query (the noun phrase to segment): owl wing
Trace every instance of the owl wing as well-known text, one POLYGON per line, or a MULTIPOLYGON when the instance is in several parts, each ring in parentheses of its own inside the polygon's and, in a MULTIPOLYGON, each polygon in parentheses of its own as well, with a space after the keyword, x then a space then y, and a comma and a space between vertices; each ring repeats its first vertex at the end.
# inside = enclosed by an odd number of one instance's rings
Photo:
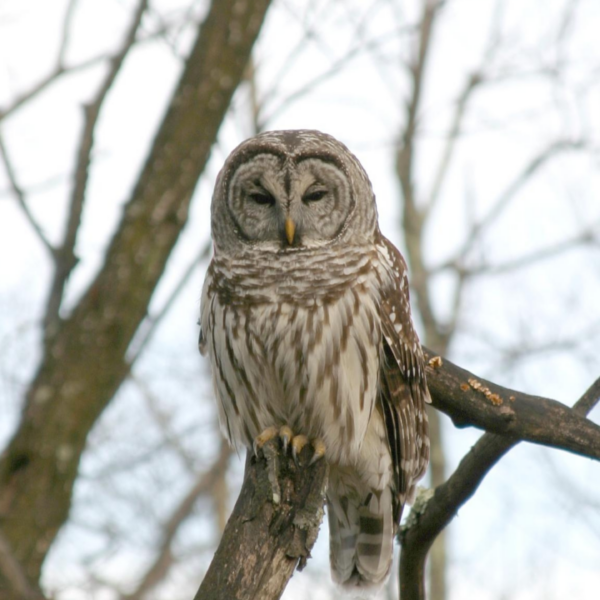
POLYGON ((413 500, 416 481, 425 473, 429 458, 428 422, 424 404, 431 402, 426 382, 423 353, 411 319, 406 265, 400 253, 387 239, 383 238, 384 255, 393 272, 392 283, 383 287, 381 297, 382 354, 380 376, 379 402, 385 425, 394 469, 394 482, 399 502, 394 516, 399 520, 403 503, 413 500))
POLYGON ((206 333, 208 325, 208 320, 209 306, 210 302, 208 298, 209 294, 209 288, 211 287, 213 279, 213 262, 211 261, 207 270, 203 286, 201 297, 200 317, 197 324, 200 326, 198 344, 199 350, 201 355, 205 356, 207 352, 207 348, 206 333))

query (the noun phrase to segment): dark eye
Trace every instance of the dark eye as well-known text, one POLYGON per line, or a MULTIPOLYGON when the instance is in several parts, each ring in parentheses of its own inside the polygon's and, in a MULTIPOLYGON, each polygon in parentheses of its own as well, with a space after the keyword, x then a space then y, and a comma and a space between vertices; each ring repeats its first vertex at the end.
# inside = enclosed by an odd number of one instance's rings
POLYGON ((307 203, 316 202, 324 198, 328 191, 324 189, 316 189, 316 190, 309 192, 303 196, 302 200, 307 203))
POLYGON ((259 205, 265 205, 272 206, 275 202, 274 198, 270 194, 261 192, 253 192, 249 194, 249 198, 255 203, 259 205))

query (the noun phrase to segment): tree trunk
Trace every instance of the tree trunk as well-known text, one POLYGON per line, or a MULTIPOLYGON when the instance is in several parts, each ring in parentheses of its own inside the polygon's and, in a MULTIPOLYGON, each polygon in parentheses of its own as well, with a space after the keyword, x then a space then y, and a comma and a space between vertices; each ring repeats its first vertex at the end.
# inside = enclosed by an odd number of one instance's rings
MULTIPOLYGON (((201 27, 166 115, 155 138, 151 151, 110 245, 102 268, 69 317, 59 323, 44 352, 37 373, 28 390, 21 421, 15 434, 0 460, 0 528, 29 581, 38 582, 42 564, 57 533, 68 517, 74 482, 88 433, 127 375, 130 367, 125 360, 125 353, 140 323, 146 315, 148 304, 187 218, 190 200, 237 85, 240 81, 269 4, 269 0, 221 0, 213 2, 201 27)), ((11 587, 0 574, 0 595, 11 587)))

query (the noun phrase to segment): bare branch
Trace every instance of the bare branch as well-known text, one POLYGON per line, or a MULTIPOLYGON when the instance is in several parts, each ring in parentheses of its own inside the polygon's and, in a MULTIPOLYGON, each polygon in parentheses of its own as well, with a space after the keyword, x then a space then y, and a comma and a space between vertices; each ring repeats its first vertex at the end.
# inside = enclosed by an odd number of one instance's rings
MULTIPOLYGON (((403 204, 402 218, 408 260, 411 270, 411 284, 416 293, 418 309, 425 329, 424 341, 441 354, 446 354, 451 332, 442 330, 435 314, 429 291, 429 276, 423 255, 423 231, 425 224, 427 208, 418 207, 417 191, 414 182, 414 167, 419 119, 427 62, 433 43, 433 29, 444 2, 433 0, 422 0, 422 12, 415 55, 408 66, 408 73, 412 83, 412 90, 406 106, 405 124, 400 136, 400 145, 396 154, 395 168, 402 192, 403 204)), ((443 449, 442 429, 439 417, 434 411, 429 411, 431 455, 430 467, 433 485, 440 483, 445 477, 445 460, 443 449)), ((441 547, 434 557, 435 563, 432 569, 432 598, 438 600, 445 597, 445 548, 441 547)), ((457 289, 457 301, 460 301, 461 290, 457 289)))
POLYGON ((460 135, 464 118, 468 104, 475 90, 483 80, 482 76, 479 72, 475 72, 468 77, 463 89, 456 103, 453 119, 446 140, 443 153, 434 178, 432 187, 426 205, 426 211, 430 211, 439 198, 441 189, 446 177, 451 160, 455 149, 456 143, 460 135))
POLYGON ((0 458, 0 504, 4 507, 3 531, 30 577, 37 578, 49 548, 68 516, 78 464, 92 427, 129 373, 125 355, 137 328, 146 315, 148 305, 186 221, 194 189, 239 82, 269 5, 269 0, 247 2, 220 0, 211 3, 207 15, 199 28, 164 118, 159 126, 140 175, 124 208, 123 216, 108 246, 103 264, 71 313, 45 348, 27 391, 19 425, 0 458), (57 458, 56 448, 68 448, 68 453, 57 458), (41 512, 36 508, 42 505, 47 508, 41 512))
POLYGON ((598 230, 600 222, 596 222, 588 226, 583 230, 572 236, 554 244, 536 250, 528 254, 506 262, 497 264, 482 263, 468 267, 454 260, 441 264, 430 270, 430 274, 436 274, 449 269, 456 271, 461 277, 466 278, 477 276, 490 276, 503 274, 527 267, 539 262, 554 258, 577 247, 588 244, 597 244, 600 239, 600 234, 598 230))
POLYGON ((159 544, 157 556, 134 592, 120 596, 124 600, 142 600, 146 594, 162 581, 173 563, 172 544, 181 526, 190 515, 199 497, 210 493, 218 480, 226 470, 231 451, 229 446, 223 439, 219 455, 209 470, 201 474, 164 525, 162 539, 159 544))
MULTIPOLYGON (((356 58, 362 55, 364 52, 380 46, 388 40, 396 37, 403 31, 409 28, 403 28, 403 29, 391 32, 386 35, 381 35, 372 40, 358 43, 343 56, 333 62, 329 67, 301 86, 291 93, 285 96, 279 105, 274 106, 268 113, 259 123, 259 130, 263 130, 267 124, 277 117, 281 112, 291 104, 307 95, 318 86, 329 79, 344 68, 356 58)), ((267 90, 264 95, 265 98, 278 98, 277 94, 271 90, 267 90)))
POLYGON ((0 155, 2 158, 10 185, 19 207, 20 207, 26 219, 43 245, 47 250, 52 258, 54 259, 56 251, 44 233, 41 227, 29 209, 26 200, 25 193, 19 184, 11 161, 2 136, 0 133, 0 155))
MULTIPOLYGON (((69 29, 78 0, 70 0, 63 22, 61 42, 55 66, 43 77, 29 89, 19 95, 7 106, 0 109, 0 121, 12 114, 24 105, 38 96, 65 75, 80 72, 106 61, 114 60, 114 55, 103 53, 73 65, 66 65, 65 62, 69 39, 69 29)), ((165 25, 149 35, 145 36, 139 39, 138 43, 142 44, 164 36, 170 25, 165 25)), ((189 19, 183 19, 187 24, 189 19)))
POLYGON ((426 215, 418 206, 413 179, 415 148, 419 112, 426 64, 432 42, 432 32, 436 17, 444 3, 424 0, 417 47, 413 61, 409 68, 412 84, 412 92, 406 107, 406 121, 401 134, 400 146, 396 155, 396 171, 401 187, 403 199, 403 225, 408 259, 411 269, 412 279, 411 283, 416 293, 419 311, 425 327, 425 342, 444 355, 449 338, 439 330, 428 292, 428 273, 422 255, 422 233, 426 215))
MULTIPOLYGON (((403 600, 425 600, 424 578, 426 557, 433 542, 437 536, 452 520, 460 507, 471 498, 486 475, 501 458, 522 439, 512 434, 502 435, 487 432, 482 436, 468 454, 464 457, 454 473, 446 482, 435 489, 434 495, 410 515, 406 525, 400 533, 402 545, 400 565, 401 596, 403 600)), ((600 377, 574 405, 571 412, 580 418, 588 414, 600 400, 600 377)), ((560 422, 543 421, 549 431, 557 428, 560 422)), ((536 418, 546 419, 541 412, 536 418)))
POLYGON ((467 241, 460 252, 455 262, 462 263, 483 232, 488 229, 507 208, 521 190, 540 169, 559 154, 566 151, 586 148, 585 142, 581 140, 558 140, 545 148, 530 160, 518 174, 500 196, 485 216, 473 226, 467 237, 467 241))
MULTIPOLYGON (((55 270, 47 302, 44 323, 46 341, 55 334, 59 326, 59 311, 63 296, 66 282, 78 262, 74 252, 75 244, 81 220, 89 173, 90 159, 94 141, 94 132, 102 106, 121 68, 128 53, 135 43, 136 35, 149 0, 140 0, 134 14, 132 21, 120 48, 110 61, 110 67, 93 101, 84 107, 84 127, 80 140, 74 176, 74 184, 69 204, 68 217, 64 239, 55 256, 55 270)), ((67 23, 70 18, 74 3, 71 1, 67 15, 67 23)))
POLYGON ((63 21, 61 39, 57 60, 57 69, 60 70, 64 69, 65 58, 70 38, 70 30, 73 17, 78 0, 69 0, 64 19, 63 21))
POLYGON ((81 71, 107 60, 109 56, 102 54, 72 66, 66 67, 60 65, 56 67, 28 90, 22 93, 13 100, 11 104, 4 108, 0 108, 0 121, 1 121, 16 111, 28 102, 36 97, 54 83, 62 76, 66 74, 70 74, 81 71))

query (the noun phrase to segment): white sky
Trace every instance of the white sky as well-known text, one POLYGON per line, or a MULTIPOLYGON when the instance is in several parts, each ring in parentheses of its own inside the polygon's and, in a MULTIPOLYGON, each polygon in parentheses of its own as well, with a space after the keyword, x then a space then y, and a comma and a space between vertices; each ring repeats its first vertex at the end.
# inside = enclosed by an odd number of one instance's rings
MULTIPOLYGON (((416 186, 423 199, 430 190, 453 105, 468 73, 479 67, 490 30, 499 22, 502 38, 490 70, 494 80, 475 97, 438 206, 427 229, 426 255, 431 265, 440 264, 465 242, 471 206, 477 219, 485 215, 527 160, 554 140, 584 138, 596 146, 595 154, 578 152, 558 157, 524 188, 469 260, 503 263, 565 238, 600 221, 598 154, 600 102, 598 87, 600 5, 584 0, 560 53, 556 51, 556 20, 567 2, 508 1, 503 14, 493 12, 495 1, 454 0, 446 8, 436 34, 421 121, 424 134, 417 153, 416 186), (550 81, 538 72, 564 63, 570 66, 550 81)), ((523 445, 510 453, 486 480, 475 499, 462 508, 450 538, 452 598, 596 598, 600 583, 600 477, 597 463, 523 445)), ((502 383, 572 403, 599 374, 600 252, 576 251, 505 277, 486 277, 469 289, 452 355, 459 364, 502 383), (503 362, 501 347, 563 341, 576 336, 576 347, 534 356, 515 369, 503 362)), ((403 108, 409 89, 399 58, 408 56, 408 27, 414 22, 415 2, 379 2, 368 14, 363 37, 376 48, 360 54, 335 76, 277 113, 268 128, 318 127, 340 138, 357 154, 371 176, 378 199, 382 230, 400 246, 398 187, 393 174, 392 151, 404 118, 403 108)), ((69 302, 74 302, 96 270, 173 87, 190 34, 184 32, 172 48, 162 40, 146 43, 130 57, 102 113, 78 251, 82 261, 69 284, 69 302)), ((104 71, 101 65, 62 79, 43 96, 4 120, 1 130, 33 213, 52 242, 60 240, 77 136, 81 126, 81 105, 91 98, 104 71)), ((0 168, 0 340, 0 413, 0 440, 7 438, 18 414, 17 399, 36 361, 39 321, 50 271, 49 259, 8 192, 4 171, 0 168)), ((267 114, 281 106, 284 99, 364 40, 355 33, 361 2, 339 3, 329 12, 324 1, 309 3, 291 0, 275 4, 255 53, 260 86, 267 100, 267 114), (304 17, 316 29, 317 41, 303 43, 295 61, 281 71, 301 32, 304 17)), ((83 479, 77 489, 74 513, 78 524, 66 528, 47 566, 46 580, 54 586, 71 588, 62 598, 86 598, 82 558, 106 540, 81 525, 83 517, 103 523, 112 519, 127 531, 130 508, 117 497, 128 486, 117 478, 110 493, 102 493, 93 479, 121 451, 127 456, 137 451, 130 441, 142 427, 148 448, 158 435, 147 416, 138 423, 136 413, 147 409, 130 385, 101 419, 82 467, 83 479)), ((179 431, 214 418, 209 390, 196 353, 196 320, 202 273, 197 272, 136 371, 159 395, 179 431)), ((22 0, 0 2, 0 109, 52 69, 65 1, 22 0)), ((152 304, 159 307, 209 234, 208 208, 214 178, 227 153, 250 132, 242 90, 197 190, 188 225, 152 304)), ((112 49, 129 20, 131 1, 80 2, 67 61, 74 64, 112 49)), ((167 455, 127 483, 134 487, 158 485, 156 513, 167 510, 187 484, 183 470, 167 455), (159 483, 165 469, 173 471, 173 486, 163 490, 159 483)), ((284 598, 320 598, 312 580, 328 581, 327 535, 321 535, 308 570, 293 580, 284 598)), ((119 580, 127 578, 152 540, 152 528, 93 567, 119 580)), ((449 459, 454 466, 479 434, 447 425, 449 459)), ((206 440, 216 438, 200 425, 183 439, 201 460, 206 458, 206 440)), ((446 276, 436 280, 436 309, 446 314, 454 281, 446 276)), ((206 536, 207 521, 199 513, 179 545, 184 549, 206 536)), ((155 12, 172 17, 185 3, 153 2, 155 12)), ((155 29, 156 15, 146 21, 146 32, 155 29)), ((322 598, 333 598, 324 582, 322 598)), ((178 574, 171 583, 190 580, 178 574)))

